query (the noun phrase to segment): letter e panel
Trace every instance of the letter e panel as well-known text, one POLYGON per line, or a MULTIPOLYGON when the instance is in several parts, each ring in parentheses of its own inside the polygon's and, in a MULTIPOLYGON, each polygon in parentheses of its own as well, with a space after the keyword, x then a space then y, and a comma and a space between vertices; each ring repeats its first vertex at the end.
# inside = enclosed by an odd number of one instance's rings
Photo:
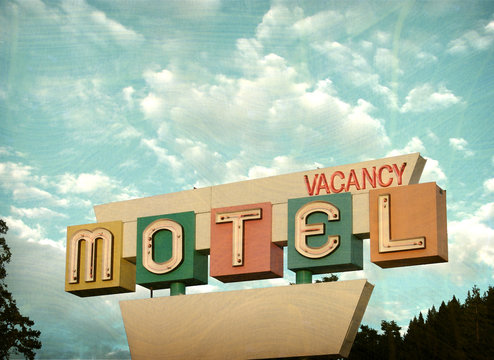
POLYGON ((444 262, 448 261, 446 209, 446 191, 439 188, 435 182, 391 188, 371 190, 369 194, 370 238, 370 245, 371 261, 381 267, 386 268, 444 262))
POLYGON ((122 258, 122 232, 123 226, 121 220, 112 222, 98 223, 72 226, 67 227, 66 277, 65 284, 65 291, 69 292, 81 297, 105 295, 135 291, 135 265, 122 258))
POLYGON ((147 288, 160 289, 169 288, 172 282, 181 282, 187 285, 196 285, 207 284, 208 266, 207 255, 201 254, 195 250, 195 215, 193 211, 178 213, 137 218, 136 279, 136 283, 147 288))
POLYGON ((288 269, 293 271, 304 270, 309 270, 316 274, 357 270, 361 270, 363 266, 363 242, 352 234, 352 193, 347 193, 292 199, 288 199, 288 269))

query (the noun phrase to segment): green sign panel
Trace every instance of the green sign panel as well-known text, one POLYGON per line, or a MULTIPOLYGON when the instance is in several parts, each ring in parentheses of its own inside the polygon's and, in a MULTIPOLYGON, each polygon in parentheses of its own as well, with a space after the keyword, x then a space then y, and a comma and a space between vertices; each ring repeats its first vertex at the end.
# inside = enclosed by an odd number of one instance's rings
POLYGON ((363 246, 362 241, 352 234, 352 195, 348 193, 307 197, 288 200, 288 269, 293 271, 308 270, 315 274, 359 270, 363 269, 363 246))
POLYGON ((207 284, 208 276, 208 256, 195 251, 195 213, 191 211, 180 213, 137 218, 136 283, 147 288, 159 289, 168 288, 174 283, 179 282, 189 285, 196 285, 207 284))

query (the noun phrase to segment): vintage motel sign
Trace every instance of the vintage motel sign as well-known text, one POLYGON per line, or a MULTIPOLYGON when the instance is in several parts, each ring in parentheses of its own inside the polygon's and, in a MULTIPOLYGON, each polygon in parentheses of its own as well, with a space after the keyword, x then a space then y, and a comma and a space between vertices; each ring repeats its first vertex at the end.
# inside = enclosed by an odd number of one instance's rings
POLYGON ((207 284, 207 256, 210 255, 210 275, 224 282, 264 279, 283 276, 283 247, 288 246, 287 268, 296 272, 306 271, 312 274, 357 270, 363 268, 361 239, 371 237, 371 261, 382 267, 390 267, 447 261, 447 245, 445 192, 433 184, 417 184, 426 161, 419 153, 411 154, 353 164, 301 172, 95 206, 96 217, 100 223, 68 228, 66 290, 81 296, 86 296, 134 290, 127 283, 135 280, 137 284, 154 289, 167 288, 177 282, 187 285, 207 284), (118 226, 105 226, 106 222, 118 222, 118 226))
MULTIPOLYGON (((228 184, 95 206, 98 223, 67 227, 66 291, 81 297, 134 291, 136 284, 152 289, 170 288, 172 295, 185 293, 185 285, 207 284, 209 255, 209 275, 223 282, 254 280, 283 277, 283 247, 287 245, 287 268, 296 272, 297 284, 311 282, 312 274, 358 270, 363 268, 362 239, 370 238, 371 261, 381 267, 387 268, 447 261, 446 193, 434 183, 418 184, 425 162, 419 153, 228 184)), ((373 288, 366 280, 322 284, 309 284, 283 287, 126 301, 120 303, 132 357, 154 359, 173 358, 236 359, 331 355, 347 357, 373 288)))

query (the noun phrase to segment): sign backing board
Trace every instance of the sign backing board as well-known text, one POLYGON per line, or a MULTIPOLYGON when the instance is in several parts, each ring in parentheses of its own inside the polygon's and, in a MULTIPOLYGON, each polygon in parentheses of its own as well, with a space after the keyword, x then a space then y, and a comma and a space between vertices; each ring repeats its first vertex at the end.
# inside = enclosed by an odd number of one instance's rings
POLYGON ((373 288, 366 280, 349 281, 299 285, 168 297, 138 300, 121 301, 120 305, 132 359, 267 359, 291 357, 328 355, 343 357, 348 356, 373 288))
POLYGON ((287 232, 287 204, 289 198, 295 198, 348 192, 352 194, 353 210, 353 234, 362 239, 369 237, 369 216, 368 211, 369 191, 373 189, 398 187, 418 183, 426 161, 417 153, 392 157, 299 172, 208 187, 100 205, 93 207, 98 222, 121 220, 124 228, 123 258, 136 262, 137 218, 162 214, 194 211, 196 215, 196 250, 210 254, 211 209, 248 204, 270 202, 272 206, 272 242, 286 247, 288 237, 287 232))

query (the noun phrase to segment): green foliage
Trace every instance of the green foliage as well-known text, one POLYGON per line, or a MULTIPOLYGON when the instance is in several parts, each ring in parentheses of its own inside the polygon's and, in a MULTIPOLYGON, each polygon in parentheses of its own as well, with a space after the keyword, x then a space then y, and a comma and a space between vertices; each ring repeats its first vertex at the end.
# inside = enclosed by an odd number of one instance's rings
POLYGON ((382 321, 381 326, 382 334, 367 326, 362 325, 357 335, 348 359, 402 359, 409 360, 432 359, 476 359, 481 360, 494 359, 494 287, 490 286, 483 296, 475 285, 472 290, 468 292, 467 297, 463 306, 454 296, 447 304, 442 302, 438 310, 433 306, 428 312, 425 321, 422 312, 410 321, 406 334, 402 338, 399 328, 394 321, 382 321))
POLYGON ((315 283, 332 282, 338 281, 339 277, 337 275, 333 274, 329 275, 331 276, 325 276, 320 279, 316 280, 315 283))
MULTIPOLYGON (((29 359, 34 359, 35 355, 34 349, 41 349, 41 342, 39 341, 40 331, 30 329, 35 323, 27 317, 21 315, 13 298, 11 293, 7 290, 7 286, 4 281, 7 274, 5 266, 10 260, 11 256, 10 250, 4 238, 0 238, 0 335, 0 359, 8 359, 12 353, 22 354, 29 359)), ((0 234, 6 234, 8 230, 6 223, 0 219, 0 234)))

